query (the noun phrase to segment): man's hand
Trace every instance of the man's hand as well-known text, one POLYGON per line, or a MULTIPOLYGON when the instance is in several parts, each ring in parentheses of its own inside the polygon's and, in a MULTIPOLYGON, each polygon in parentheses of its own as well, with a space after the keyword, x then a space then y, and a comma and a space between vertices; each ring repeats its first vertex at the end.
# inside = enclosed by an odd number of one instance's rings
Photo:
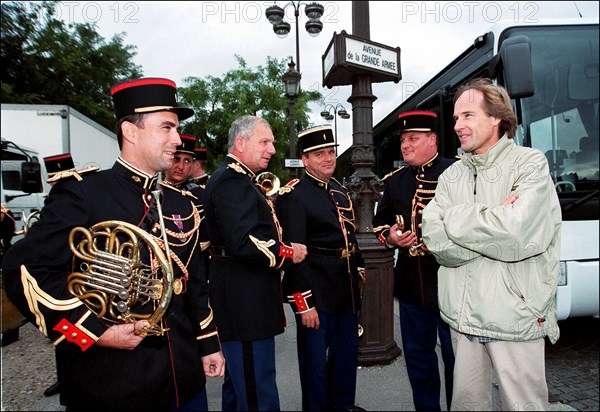
POLYGON ((394 224, 390 229, 389 234, 386 241, 389 245, 406 248, 418 244, 416 235, 413 231, 409 230, 404 231, 399 237, 395 231, 399 230, 398 225, 394 224))
POLYGON ((319 329, 320 323, 318 314, 316 310, 316 308, 313 308, 308 311, 301 314, 302 325, 309 328, 314 328, 317 330, 319 329))
POLYGON ((299 263, 303 261, 306 258, 307 254, 307 249, 305 245, 297 243, 291 243, 294 252, 293 253, 293 263, 299 263))
POLYGON ((215 352, 215 353, 202 357, 202 360, 204 372, 207 377, 223 377, 225 368, 225 360, 223 356, 222 352, 215 352))
POLYGON ((134 350, 143 339, 143 329, 148 325, 148 321, 142 320, 133 324, 127 323, 129 324, 114 325, 108 328, 100 337, 96 342, 97 345, 116 349, 134 350))
POLYGON ((505 206, 513 204, 518 198, 519 196, 516 194, 511 194, 502 202, 501 206, 505 206))

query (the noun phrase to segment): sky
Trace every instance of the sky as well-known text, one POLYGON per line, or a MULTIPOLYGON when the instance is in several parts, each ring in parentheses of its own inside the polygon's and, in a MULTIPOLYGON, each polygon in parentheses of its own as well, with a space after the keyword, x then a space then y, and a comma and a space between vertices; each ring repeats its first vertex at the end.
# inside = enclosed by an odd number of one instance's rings
MULTIPOLYGON (((220 76, 238 66, 234 55, 240 55, 251 69, 265 64, 267 56, 278 59, 296 57, 296 44, 294 8, 299 2, 275 2, 285 8, 286 19, 291 25, 291 32, 283 39, 277 38, 265 16, 265 9, 275 3, 262 1, 216 1, 170 2, 154 1, 98 2, 64 1, 57 7, 58 16, 68 22, 90 22, 96 24, 98 33, 109 41, 116 33, 125 33, 124 43, 136 46, 138 52, 133 62, 141 66, 146 77, 165 77, 173 80, 181 87, 185 77, 220 76)), ((477 36, 486 32, 499 20, 517 23, 537 22, 547 18, 580 17, 599 17, 599 3, 595 1, 542 2, 487 2, 471 1, 457 2, 369 1, 370 40, 393 48, 400 47, 402 81, 372 84, 373 93, 377 98, 373 103, 373 127, 415 91, 471 45, 477 36)), ((347 100, 352 92, 352 86, 340 86, 330 89, 322 85, 322 57, 334 34, 343 31, 352 34, 352 1, 320 1, 325 8, 322 33, 315 37, 309 36, 304 27, 308 19, 303 11, 307 2, 300 2, 299 33, 300 70, 302 74, 302 88, 317 90, 323 94, 325 103, 311 105, 310 121, 315 125, 328 123, 319 115, 325 104, 341 105, 352 115, 352 106, 347 100)), ((339 154, 352 144, 352 119, 337 117, 339 154)), ((275 137, 288 140, 288 136, 275 137)))

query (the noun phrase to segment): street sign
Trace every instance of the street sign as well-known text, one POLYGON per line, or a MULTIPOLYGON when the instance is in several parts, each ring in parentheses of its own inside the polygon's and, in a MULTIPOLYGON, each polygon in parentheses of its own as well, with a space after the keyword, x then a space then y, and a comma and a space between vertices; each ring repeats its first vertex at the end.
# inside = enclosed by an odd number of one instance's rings
POLYGON ((284 166, 290 168, 303 168, 304 166, 301 160, 302 159, 284 159, 284 166))
POLYGON ((371 76, 373 82, 382 82, 393 81, 397 83, 401 80, 400 57, 400 47, 394 48, 355 36, 350 35, 343 31, 339 34, 335 33, 325 53, 322 57, 323 85, 330 88, 342 85, 351 85, 356 75, 367 74, 371 76))

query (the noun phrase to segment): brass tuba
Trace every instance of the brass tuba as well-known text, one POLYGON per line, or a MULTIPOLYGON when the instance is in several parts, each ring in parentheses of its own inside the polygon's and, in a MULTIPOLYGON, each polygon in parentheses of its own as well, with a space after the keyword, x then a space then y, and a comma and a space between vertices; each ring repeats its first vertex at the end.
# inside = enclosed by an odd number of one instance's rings
MULTIPOLYGON (((159 323, 169 305, 173 292, 173 271, 167 247, 166 255, 152 236, 137 226, 126 222, 113 220, 97 223, 89 229, 77 227, 72 230, 69 237, 69 246, 74 255, 72 265, 73 272, 68 276, 68 291, 84 302, 89 309, 108 324, 134 323, 139 320, 147 320, 147 325, 140 334, 163 335, 166 330, 159 323), (149 264, 142 262, 141 251, 147 249, 149 256, 149 264), (82 235, 81 240, 75 245, 75 236, 82 235)), ((166 238, 160 205, 158 205, 161 227, 166 238)))
POLYGON ((274 174, 270 172, 266 171, 261 173, 255 177, 255 181, 257 185, 261 186, 267 196, 269 197, 277 193, 280 187, 280 179, 274 174))

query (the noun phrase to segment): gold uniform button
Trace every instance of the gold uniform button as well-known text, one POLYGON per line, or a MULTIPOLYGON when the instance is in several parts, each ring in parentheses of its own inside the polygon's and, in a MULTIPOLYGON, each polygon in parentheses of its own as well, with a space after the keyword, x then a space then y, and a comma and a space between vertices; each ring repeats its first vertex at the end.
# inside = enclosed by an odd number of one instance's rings
POLYGON ((69 327, 65 325, 63 327, 62 325, 62 330, 66 332, 67 330, 68 332, 69 327))
POLYGON ((74 333, 71 334, 71 336, 73 339, 77 338, 78 334, 74 332, 74 333))
POLYGON ((87 339, 82 339, 81 342, 82 345, 87 345, 88 342, 87 339))

